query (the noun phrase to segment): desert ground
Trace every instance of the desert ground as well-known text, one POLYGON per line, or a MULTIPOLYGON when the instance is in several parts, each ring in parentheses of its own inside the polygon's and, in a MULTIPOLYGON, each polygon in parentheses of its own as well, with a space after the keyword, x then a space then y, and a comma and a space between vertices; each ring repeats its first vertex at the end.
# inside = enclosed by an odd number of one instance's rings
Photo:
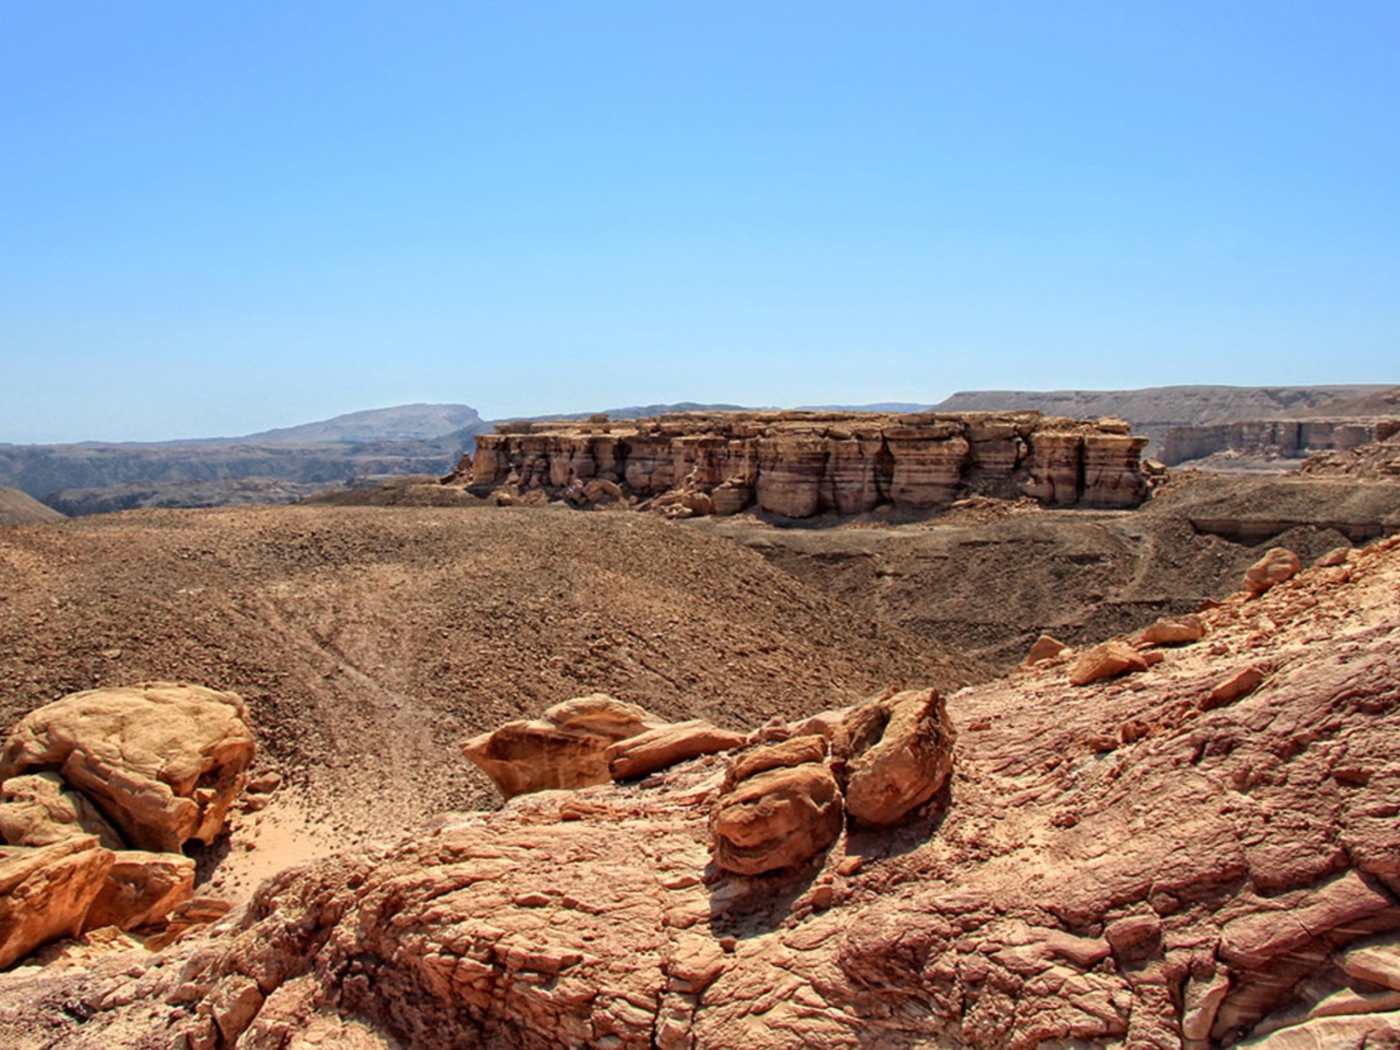
POLYGON ((1394 714, 1393 654, 1400 488, 1367 449, 1304 474, 1257 478, 1171 471, 1140 509, 1056 509, 1028 499, 965 498, 940 509, 783 521, 761 512, 674 520, 624 507, 578 509, 537 499, 513 507, 422 476, 288 506, 134 511, 0 527, 0 721, 9 726, 67 693, 147 681, 189 682, 242 695, 259 750, 249 775, 276 788, 235 804, 223 834, 196 848, 197 894, 230 902, 232 914, 151 956, 130 935, 54 945, 0 979, 0 1030, 14 1047, 542 1046, 1229 1046, 1250 1035, 1291 1032, 1267 1047, 1336 1045, 1321 1018, 1361 1016, 1335 1038, 1394 1030, 1383 975, 1357 979, 1349 955, 1400 926, 1394 843, 1368 822, 1385 810, 1392 768, 1379 745, 1394 714), (714 869, 705 818, 731 788, 723 756, 698 758, 641 780, 503 799, 461 752, 463 740, 597 692, 671 723, 700 718, 746 738, 740 754, 780 747, 808 715, 917 695, 947 698, 946 783, 895 827, 850 826, 808 865, 747 878, 714 869), (1280 546, 1306 568, 1260 597, 1240 593, 1246 569, 1280 546), (1107 640, 1131 651, 1127 676, 1072 687, 1067 678, 1107 640), (1311 935, 1258 945, 1230 934, 1287 921, 1320 922, 1311 935), (467 932, 440 942, 432 902, 444 893, 467 932), (477 974, 459 988, 431 968, 463 951, 477 974), (1162 620, 1191 627, 1184 648, 1140 633, 1162 620), (1040 635, 1058 639, 1041 662, 1021 665, 1040 635), (224 1000, 248 1001, 258 985, 252 1028, 224 1000))

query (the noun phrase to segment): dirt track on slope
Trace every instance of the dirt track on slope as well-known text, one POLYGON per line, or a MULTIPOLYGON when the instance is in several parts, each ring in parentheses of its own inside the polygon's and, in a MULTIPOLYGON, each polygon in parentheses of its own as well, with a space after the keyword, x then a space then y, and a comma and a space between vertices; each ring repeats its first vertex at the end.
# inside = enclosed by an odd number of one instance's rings
MULTIPOLYGON (((851 701, 888 685, 928 683, 949 687, 986 676, 985 666, 871 621, 728 541, 634 513, 581 514, 551 507, 498 509, 280 507, 199 511, 142 511, 0 530, 0 721, 6 728, 29 710, 76 689, 146 680, 186 680, 244 694, 262 742, 259 766, 283 772, 296 807, 280 815, 287 836, 318 835, 341 845, 409 825, 439 811, 494 804, 494 790, 459 754, 460 739, 569 697, 604 690, 670 718, 703 716, 733 728, 751 727, 778 713, 802 714, 851 701)), ((277 805, 257 818, 278 819, 277 805)))

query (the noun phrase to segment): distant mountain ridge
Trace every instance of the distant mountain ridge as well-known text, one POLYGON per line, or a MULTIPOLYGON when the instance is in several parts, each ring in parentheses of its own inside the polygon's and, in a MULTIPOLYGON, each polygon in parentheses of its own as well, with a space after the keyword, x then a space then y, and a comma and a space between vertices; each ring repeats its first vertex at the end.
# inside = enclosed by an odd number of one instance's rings
POLYGON ((1117 417, 1133 424, 1133 430, 1150 438, 1149 455, 1157 453, 1169 427, 1241 419, 1266 419, 1326 412, 1327 406, 1361 399, 1391 391, 1394 384, 1351 384, 1341 385, 1254 387, 1216 386, 1174 386, 1121 390, 989 391, 959 391, 933 407, 943 412, 1035 410, 1048 414, 1078 418, 1117 417))
POLYGON ((322 421, 264 431, 229 440, 240 443, 275 443, 280 444, 397 442, 434 439, 483 424, 476 409, 466 405, 421 403, 353 412, 322 421))
MULTIPOLYGON (((234 438, 215 438, 183 441, 0 446, 0 485, 10 486, 36 498, 64 504, 64 492, 128 485, 202 486, 189 494, 195 505, 208 506, 218 502, 208 486, 229 482, 230 503, 246 499, 248 478, 325 488, 341 486, 356 478, 445 473, 472 444, 476 433, 491 429, 474 408, 465 405, 417 404, 351 413, 326 420, 234 438)), ((180 505, 178 492, 162 491, 166 505, 180 505)), ((91 503, 92 493, 83 493, 82 500, 91 503)))

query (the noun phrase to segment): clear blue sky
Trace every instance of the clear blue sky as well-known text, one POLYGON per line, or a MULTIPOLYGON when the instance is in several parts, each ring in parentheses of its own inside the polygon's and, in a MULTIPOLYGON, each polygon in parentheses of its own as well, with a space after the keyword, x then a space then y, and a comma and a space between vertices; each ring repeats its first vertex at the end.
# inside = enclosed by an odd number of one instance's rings
POLYGON ((0 440, 151 439, 242 433, 400 402, 465 401, 491 417, 682 399, 767 404, 938 400, 957 389, 1400 381, 1400 4, 1393 2, 761 2, 295 3, 252 0, 188 3, 65 2, 4 4, 0 37, 0 440))

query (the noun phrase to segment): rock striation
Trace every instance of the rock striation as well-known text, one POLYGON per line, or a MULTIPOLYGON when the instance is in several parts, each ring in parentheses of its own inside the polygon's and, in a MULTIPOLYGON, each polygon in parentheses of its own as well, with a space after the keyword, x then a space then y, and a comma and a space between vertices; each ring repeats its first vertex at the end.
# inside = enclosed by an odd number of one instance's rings
POLYGON ((1328 451, 1345 452, 1363 446, 1384 441, 1400 432, 1400 417, 1393 414, 1386 418, 1358 419, 1352 418, 1260 419, 1173 426, 1167 430, 1160 458, 1169 467, 1226 451, 1254 457, 1296 459, 1328 451))
POLYGON ((867 512, 881 506, 924 510, 972 494, 1011 498, 1030 496, 1046 504, 1113 507, 1136 506, 1149 491, 1139 460, 1147 439, 1131 435, 1128 424, 1114 420, 1080 422, 1032 412, 892 415, 850 412, 675 413, 642 420, 500 424, 495 434, 479 435, 469 477, 471 491, 516 499, 534 492, 582 506, 612 502, 636 503, 676 516, 733 514, 751 507, 787 518, 867 512))

